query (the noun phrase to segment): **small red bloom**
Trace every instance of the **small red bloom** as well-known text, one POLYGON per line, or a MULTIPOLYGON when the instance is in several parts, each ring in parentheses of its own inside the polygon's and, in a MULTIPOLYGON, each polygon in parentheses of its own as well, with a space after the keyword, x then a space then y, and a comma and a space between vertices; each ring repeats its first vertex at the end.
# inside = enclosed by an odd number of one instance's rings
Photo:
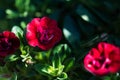
POLYGON ((41 18, 34 18, 27 26, 26 38, 28 42, 28 44, 34 47, 36 47, 36 46, 43 50, 47 50, 53 47, 56 43, 60 41, 62 34, 61 30, 57 27, 57 23, 56 21, 51 19, 47 17, 42 17, 44 18, 39 19, 41 18))
POLYGON ((113 73, 117 72, 120 68, 120 58, 119 60, 120 56, 120 48, 108 43, 102 42, 100 42, 97 47, 93 48, 89 52, 85 57, 84 60, 84 66, 86 70, 87 68, 87 70, 95 75, 101 76, 106 75, 109 73, 113 73))
POLYGON ((15 34, 9 31, 5 31, 2 33, 0 33, 0 57, 4 57, 8 55, 13 53, 20 45, 20 41, 19 40, 15 35, 15 34))

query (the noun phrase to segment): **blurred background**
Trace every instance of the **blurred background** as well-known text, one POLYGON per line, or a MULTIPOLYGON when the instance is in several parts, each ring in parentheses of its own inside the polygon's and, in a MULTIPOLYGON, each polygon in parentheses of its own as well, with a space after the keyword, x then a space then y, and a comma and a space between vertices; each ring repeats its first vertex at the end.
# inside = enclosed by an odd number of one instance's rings
POLYGON ((0 31, 7 30, 5 29, 11 30, 12 27, 16 25, 19 26, 24 29, 26 26, 26 25, 32 18, 37 17, 49 16, 50 17, 53 19, 57 20, 58 24, 58 26, 62 29, 65 34, 67 34, 67 37, 71 35, 75 35, 77 36, 72 36, 76 39, 80 38, 80 40, 88 39, 94 35, 103 33, 108 33, 119 37, 120 33, 120 4, 119 6, 120 0, 0 0, 0 31))
MULTIPOLYGON (((85 54, 86 56, 87 51, 95 44, 102 41, 106 41, 110 43, 112 43, 118 46, 120 46, 120 0, 0 0, 0 32, 7 30, 11 30, 13 26, 18 26, 25 31, 26 26, 32 19, 36 17, 40 17, 47 16, 57 21, 58 22, 58 26, 63 32, 63 37, 60 43, 66 43, 72 48, 73 56, 75 56, 77 64, 78 64, 81 62, 82 65, 82 61, 85 54)), ((74 80, 77 80, 81 78, 84 80, 84 78, 86 78, 85 80, 93 80, 92 78, 90 79, 88 78, 92 75, 82 71, 82 66, 80 71, 80 68, 76 68, 75 71, 76 72, 80 75, 79 76, 75 75, 76 76, 80 78, 74 80), (85 76, 88 75, 87 77, 85 76)))

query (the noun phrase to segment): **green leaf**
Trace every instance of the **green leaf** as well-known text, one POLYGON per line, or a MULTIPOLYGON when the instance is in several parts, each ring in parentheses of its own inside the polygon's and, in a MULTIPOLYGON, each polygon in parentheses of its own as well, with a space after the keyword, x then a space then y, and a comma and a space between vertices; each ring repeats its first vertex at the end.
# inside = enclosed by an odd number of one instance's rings
POLYGON ((67 52, 65 53, 71 53, 71 51, 70 47, 66 44, 63 45, 65 51, 67 52))
POLYGON ((14 74, 10 80, 19 80, 17 78, 17 74, 15 72, 14 74))
POLYGON ((9 70, 7 66, 6 65, 2 67, 0 65, 0 74, 9 73, 9 70))
POLYGON ((66 80, 68 77, 66 73, 64 72, 56 79, 61 80, 66 80))
POLYGON ((22 20, 20 24, 23 29, 25 29, 27 24, 23 21, 22 20))
POLYGON ((57 53, 53 55, 52 60, 52 65, 54 68, 58 68, 62 65, 61 62, 61 61, 60 57, 57 53))
POLYGON ((29 9, 30 0, 15 0, 15 5, 20 12, 28 11, 29 9), (21 5, 22 5, 22 6, 21 7, 21 5))
POLYGON ((53 51, 54 54, 59 53, 61 53, 62 49, 64 45, 65 44, 61 44, 57 46, 56 46, 53 51))
POLYGON ((0 80, 8 80, 10 79, 6 78, 0 77, 0 80))
POLYGON ((55 69, 51 66, 47 64, 36 64, 34 67, 36 71, 40 73, 41 74, 45 75, 46 76, 56 76, 55 71, 55 69))
POLYGON ((5 57, 4 61, 7 62, 12 62, 17 60, 21 58, 20 57, 14 54, 13 54, 11 55, 10 55, 6 57, 5 57))
POLYGON ((64 66, 62 65, 57 68, 54 68, 54 67, 47 64, 36 64, 34 67, 36 71, 40 73, 41 74, 45 75, 46 76, 53 76, 51 77, 59 76, 62 72, 64 68, 64 66))
POLYGON ((35 51, 36 56, 35 54, 35 59, 43 62, 47 62, 50 56, 51 52, 51 50, 46 51, 36 52, 35 51))
POLYGON ((71 51, 70 47, 66 44, 61 44, 55 47, 53 52, 54 54, 56 53, 60 54, 59 55, 62 63, 66 57, 70 55, 71 51))
POLYGON ((11 19, 19 17, 19 13, 16 12, 10 9, 6 9, 6 12, 7 16, 5 16, 9 19, 11 19))
POLYGON ((45 61, 46 56, 45 55, 43 52, 36 52, 35 59, 39 60, 40 61, 45 61))
POLYGON ((8 66, 5 65, 5 66, 0 67, 0 80, 10 80, 11 76, 11 73, 9 71, 8 66))
POLYGON ((32 47, 31 50, 29 46, 25 46, 22 44, 21 43, 20 50, 22 54, 22 55, 26 55, 30 53, 30 49, 32 52, 32 47))
POLYGON ((13 26, 12 30, 10 30, 14 33, 15 33, 16 36, 20 38, 23 37, 23 30, 18 26, 13 26))
POLYGON ((65 66, 64 71, 67 72, 73 67, 75 62, 75 58, 68 58, 64 63, 65 66))
POLYGON ((59 66, 57 69, 56 67, 57 75, 58 76, 62 73, 65 66, 63 65, 59 66))
POLYGON ((62 65, 60 56, 57 54, 57 53, 53 55, 52 60, 52 66, 55 68, 56 72, 55 70, 56 75, 60 75, 62 72, 64 68, 64 66, 62 65))
POLYGON ((106 76, 102 78, 104 79, 102 80, 110 80, 112 79, 108 76, 106 76))

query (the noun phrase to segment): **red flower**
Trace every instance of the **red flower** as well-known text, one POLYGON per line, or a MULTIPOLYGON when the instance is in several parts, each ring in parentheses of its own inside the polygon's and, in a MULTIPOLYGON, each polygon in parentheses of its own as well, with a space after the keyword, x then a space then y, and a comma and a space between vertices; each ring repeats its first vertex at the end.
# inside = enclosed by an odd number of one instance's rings
POLYGON ((109 73, 113 73, 117 72, 120 68, 120 58, 119 60, 120 56, 120 48, 108 43, 102 42, 100 42, 97 47, 93 48, 89 52, 85 57, 84 60, 84 66, 86 70, 87 68, 87 70, 95 75, 101 76, 106 75, 109 73))
POLYGON ((44 18, 39 19, 41 18, 35 18, 27 25, 27 29, 26 38, 28 42, 28 44, 34 47, 36 47, 36 46, 43 50, 47 50, 53 47, 56 43, 60 41, 62 34, 61 30, 57 27, 57 23, 56 21, 51 19, 47 17, 42 17, 44 18))
POLYGON ((8 55, 13 53, 20 45, 20 41, 19 40, 15 35, 15 34, 9 31, 5 31, 2 33, 0 33, 0 57, 4 57, 8 55))

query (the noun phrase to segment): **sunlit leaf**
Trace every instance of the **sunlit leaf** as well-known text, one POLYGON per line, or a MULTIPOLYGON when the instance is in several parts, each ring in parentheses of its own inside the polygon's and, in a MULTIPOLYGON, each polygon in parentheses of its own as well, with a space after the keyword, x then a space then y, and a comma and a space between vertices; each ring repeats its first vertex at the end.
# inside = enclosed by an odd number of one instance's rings
POLYGON ((56 76, 55 68, 47 64, 36 64, 34 67, 36 71, 40 73, 41 74, 48 76, 56 76))
POLYGON ((23 30, 18 26, 12 26, 14 27, 10 30, 14 33, 15 33, 16 36, 20 38, 23 37, 23 30))
POLYGON ((59 80, 66 80, 68 77, 66 73, 64 72, 58 77, 56 78, 59 80))
POLYGON ((11 55, 10 55, 6 57, 5 57, 4 61, 5 59, 5 62, 12 62, 20 59, 21 58, 17 55, 13 54, 11 55))

